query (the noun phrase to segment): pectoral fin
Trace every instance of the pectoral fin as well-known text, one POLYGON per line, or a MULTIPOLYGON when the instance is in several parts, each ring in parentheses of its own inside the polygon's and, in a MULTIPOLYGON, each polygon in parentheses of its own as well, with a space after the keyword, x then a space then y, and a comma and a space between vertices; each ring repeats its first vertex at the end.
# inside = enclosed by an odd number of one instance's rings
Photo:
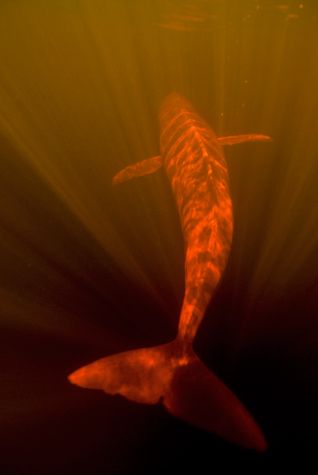
POLYGON ((244 135, 235 135, 231 136, 219 137, 217 139, 221 145, 232 145, 241 143, 245 142, 260 141, 270 141, 272 140, 270 136, 259 134, 248 134, 244 135))
POLYGON ((159 169, 162 165, 162 160, 161 156, 157 156, 144 160, 143 160, 132 165, 126 167, 119 172, 112 178, 112 182, 114 185, 130 180, 130 179, 150 174, 154 172, 159 169))

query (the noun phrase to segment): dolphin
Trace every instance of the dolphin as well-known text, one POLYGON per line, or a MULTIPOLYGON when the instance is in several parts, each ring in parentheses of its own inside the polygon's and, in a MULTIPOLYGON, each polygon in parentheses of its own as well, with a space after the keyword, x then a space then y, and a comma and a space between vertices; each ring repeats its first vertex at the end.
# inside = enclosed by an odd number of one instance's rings
POLYGON ((233 216, 227 165, 223 151, 223 145, 230 145, 250 141, 270 141, 270 136, 254 134, 217 137, 212 129, 196 112, 188 100, 175 92, 165 98, 159 111, 160 135, 160 155, 126 167, 114 176, 112 181, 115 185, 136 177, 150 174, 163 167, 171 184, 179 214, 185 246, 185 289, 177 335, 174 341, 159 346, 128 351, 102 358, 75 371, 68 377, 71 383, 85 388, 100 389, 109 394, 123 396, 132 401, 149 404, 162 403, 169 413, 197 427, 214 433, 230 442, 259 451, 266 451, 267 444, 264 436, 253 417, 234 394, 215 373, 205 366, 195 353, 192 344, 207 307, 216 290, 226 265, 231 247, 233 228, 233 216))

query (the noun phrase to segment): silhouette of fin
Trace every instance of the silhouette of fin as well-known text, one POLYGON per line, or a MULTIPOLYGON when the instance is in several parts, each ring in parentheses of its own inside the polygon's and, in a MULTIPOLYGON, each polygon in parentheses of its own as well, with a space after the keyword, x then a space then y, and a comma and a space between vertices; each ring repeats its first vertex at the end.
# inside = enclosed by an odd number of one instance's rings
POLYGON ((110 394, 119 394, 135 402, 150 404, 155 404, 161 401, 168 411, 175 416, 193 425, 215 433, 227 440, 238 444, 242 446, 262 451, 266 449, 266 443, 265 438, 252 417, 236 397, 215 374, 210 371, 197 357, 193 352, 188 356, 182 356, 178 340, 171 343, 151 348, 133 350, 103 358, 81 368, 70 375, 69 379, 72 383, 82 387, 94 389, 101 389, 110 394))
POLYGON ((232 145, 241 143, 245 142, 258 141, 270 141, 273 139, 269 136, 260 134, 246 134, 244 135, 238 135, 219 137, 217 139, 221 145, 232 145))
POLYGON ((261 452, 267 450, 267 444, 265 438, 257 424, 251 415, 230 389, 195 356, 192 362, 176 369, 167 394, 164 399, 164 405, 171 414, 197 427, 214 433, 226 440, 246 448, 251 448, 261 452))
POLYGON ((134 164, 128 166, 123 169, 119 172, 113 177, 112 182, 115 185, 129 180, 133 178, 142 176, 150 174, 158 170, 162 165, 162 161, 161 156, 156 156, 145 160, 140 161, 134 164))

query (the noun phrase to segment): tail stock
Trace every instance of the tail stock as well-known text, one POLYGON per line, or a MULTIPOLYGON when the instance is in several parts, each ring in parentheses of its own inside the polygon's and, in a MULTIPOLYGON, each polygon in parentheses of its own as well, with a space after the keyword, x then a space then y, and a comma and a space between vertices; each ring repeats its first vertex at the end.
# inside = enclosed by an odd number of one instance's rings
POLYGON ((69 379, 72 383, 82 387, 94 389, 102 389, 108 394, 119 394, 135 402, 150 404, 155 404, 161 401, 165 407, 172 415, 200 428, 214 433, 229 441, 244 447, 264 451, 267 446, 264 436, 254 420, 247 410, 226 385, 212 372, 205 366, 193 352, 187 356, 181 355, 178 340, 171 343, 155 347, 124 352, 101 359, 81 368, 70 375, 69 379))

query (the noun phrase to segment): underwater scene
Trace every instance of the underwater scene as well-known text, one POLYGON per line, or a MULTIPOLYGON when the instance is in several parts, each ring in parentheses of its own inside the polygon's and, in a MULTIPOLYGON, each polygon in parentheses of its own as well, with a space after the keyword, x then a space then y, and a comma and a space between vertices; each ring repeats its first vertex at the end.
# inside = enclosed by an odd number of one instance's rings
POLYGON ((0 7, 0 417, 0 474, 106 474, 219 473, 235 469, 267 474, 274 468, 300 467, 302 474, 317 465, 318 337, 318 3, 312 0, 2 0, 0 7))

